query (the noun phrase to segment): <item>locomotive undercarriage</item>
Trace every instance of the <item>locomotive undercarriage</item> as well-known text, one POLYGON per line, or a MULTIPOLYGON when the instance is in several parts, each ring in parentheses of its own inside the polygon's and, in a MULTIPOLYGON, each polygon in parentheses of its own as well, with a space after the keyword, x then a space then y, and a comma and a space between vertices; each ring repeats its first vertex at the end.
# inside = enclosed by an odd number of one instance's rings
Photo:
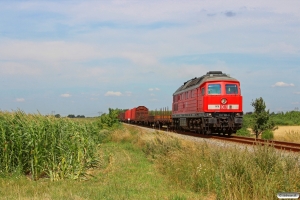
POLYGON ((242 127, 242 115, 239 114, 241 113, 214 113, 209 116, 205 116, 194 118, 173 118, 173 128, 179 130, 181 129, 186 130, 195 131, 196 133, 205 134, 209 134, 214 133, 232 135, 230 134, 234 133, 242 127))

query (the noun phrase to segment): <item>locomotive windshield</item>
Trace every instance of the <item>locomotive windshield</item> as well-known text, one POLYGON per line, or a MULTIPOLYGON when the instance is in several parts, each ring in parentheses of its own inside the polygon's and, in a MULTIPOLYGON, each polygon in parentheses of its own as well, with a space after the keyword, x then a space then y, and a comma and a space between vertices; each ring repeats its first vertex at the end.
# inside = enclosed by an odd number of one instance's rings
POLYGON ((208 87, 208 94, 221 94, 221 84, 209 84, 208 87))
POLYGON ((227 84, 225 85, 226 93, 227 94, 238 94, 238 89, 236 84, 227 84))

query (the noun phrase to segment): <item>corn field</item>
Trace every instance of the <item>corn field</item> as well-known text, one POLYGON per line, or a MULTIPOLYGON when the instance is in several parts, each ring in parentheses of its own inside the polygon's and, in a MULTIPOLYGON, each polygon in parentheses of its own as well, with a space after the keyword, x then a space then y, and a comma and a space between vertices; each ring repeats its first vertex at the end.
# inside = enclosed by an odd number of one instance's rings
POLYGON ((94 123, 85 123, 75 122, 68 119, 50 117, 43 116, 39 114, 27 114, 19 110, 14 112, 0 112, 0 174, 3 176, 15 173, 20 173, 29 176, 33 179, 36 180, 42 177, 47 177, 54 181, 67 178, 76 179, 85 174, 85 171, 89 168, 96 165, 98 161, 96 153, 96 138, 100 128, 94 123))

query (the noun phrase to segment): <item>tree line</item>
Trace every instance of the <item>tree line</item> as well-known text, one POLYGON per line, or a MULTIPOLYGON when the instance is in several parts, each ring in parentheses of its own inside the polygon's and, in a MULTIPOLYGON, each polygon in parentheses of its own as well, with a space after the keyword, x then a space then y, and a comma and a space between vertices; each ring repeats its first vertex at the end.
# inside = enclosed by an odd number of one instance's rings
MULTIPOLYGON (((85 116, 83 115, 79 115, 75 116, 74 114, 70 114, 66 117, 71 118, 85 118, 85 116)), ((53 115, 57 118, 61 118, 61 115, 59 114, 53 115)))

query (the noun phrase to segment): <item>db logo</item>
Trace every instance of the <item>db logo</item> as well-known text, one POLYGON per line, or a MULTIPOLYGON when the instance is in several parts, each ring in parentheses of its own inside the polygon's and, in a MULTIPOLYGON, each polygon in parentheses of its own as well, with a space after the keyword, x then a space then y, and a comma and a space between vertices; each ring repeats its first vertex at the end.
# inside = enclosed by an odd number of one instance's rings
POLYGON ((221 105, 221 109, 228 109, 227 105, 221 105))
POLYGON ((221 101, 222 104, 226 104, 227 103, 227 99, 225 98, 224 97, 221 101))

